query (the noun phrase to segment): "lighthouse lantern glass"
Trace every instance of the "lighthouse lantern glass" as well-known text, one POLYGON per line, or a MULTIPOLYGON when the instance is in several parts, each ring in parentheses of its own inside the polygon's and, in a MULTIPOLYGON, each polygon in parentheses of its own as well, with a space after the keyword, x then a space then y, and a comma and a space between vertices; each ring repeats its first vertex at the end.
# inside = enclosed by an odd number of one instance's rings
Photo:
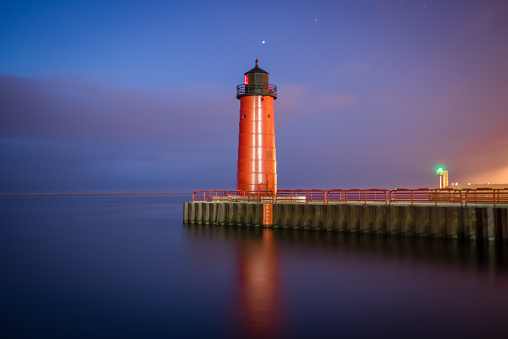
POLYGON ((245 74, 244 79, 244 85, 248 85, 249 83, 249 81, 248 74, 245 74))

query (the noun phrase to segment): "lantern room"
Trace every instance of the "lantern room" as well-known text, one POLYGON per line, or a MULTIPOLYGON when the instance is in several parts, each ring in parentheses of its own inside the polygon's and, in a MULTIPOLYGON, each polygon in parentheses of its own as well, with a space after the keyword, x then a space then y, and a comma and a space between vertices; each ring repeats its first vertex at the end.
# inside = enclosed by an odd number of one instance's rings
POLYGON ((275 85, 269 84, 269 73, 258 67, 258 59, 256 59, 256 64, 254 68, 244 74, 244 84, 237 86, 237 98, 239 99, 244 96, 254 96, 258 95, 263 96, 270 96, 276 99, 277 97, 277 88, 275 85))

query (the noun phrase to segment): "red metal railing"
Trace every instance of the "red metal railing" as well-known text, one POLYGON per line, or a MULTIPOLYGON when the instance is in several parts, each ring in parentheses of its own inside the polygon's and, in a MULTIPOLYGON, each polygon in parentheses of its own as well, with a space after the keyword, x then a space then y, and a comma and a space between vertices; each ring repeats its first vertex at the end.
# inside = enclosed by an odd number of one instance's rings
POLYGON ((420 188, 416 189, 407 189, 403 188, 394 190, 376 189, 354 189, 344 190, 340 189, 324 190, 313 189, 307 190, 278 190, 276 195, 272 195, 272 192, 268 191, 253 192, 249 191, 215 191, 211 190, 207 191, 197 191, 193 192, 193 201, 222 202, 246 202, 269 203, 285 202, 290 203, 321 203, 325 204, 334 203, 363 202, 365 205, 368 202, 377 202, 387 204, 399 202, 404 202, 412 204, 419 203, 458 203, 467 205, 469 203, 491 203, 495 206, 502 203, 508 203, 508 189, 469 189, 465 190, 420 188))
POLYGON ((431 201, 435 202, 436 206, 438 202, 447 202, 451 203, 460 202, 462 207, 463 200, 462 197, 462 190, 457 190, 449 188, 444 188, 446 189, 441 189, 431 190, 431 201))
POLYGON ((389 196, 390 203, 393 202, 411 202, 411 206, 416 202, 432 202, 431 196, 431 192, 434 191, 429 188, 425 188, 411 189, 400 188, 395 190, 390 191, 389 196))
POLYGON ((288 202, 290 203, 297 202, 299 197, 297 196, 295 191, 293 190, 277 190, 276 201, 283 202, 288 202))
POLYGON ((496 204, 504 203, 508 203, 508 189, 497 189, 482 188, 478 189, 469 189, 465 190, 464 196, 465 206, 468 202, 481 203, 493 203, 495 208, 496 204))
POLYGON ((291 190, 277 190, 276 200, 282 202, 287 202, 292 203, 296 201, 296 195, 295 191, 291 190))
POLYGON ((389 202, 389 190, 381 189, 367 189, 363 190, 357 189, 352 189, 348 190, 344 190, 343 193, 344 198, 343 201, 347 204, 348 201, 363 202, 367 205, 367 202, 384 202, 385 204, 389 202))
POLYGON ((271 191, 240 191, 231 191, 229 199, 230 202, 234 201, 239 202, 246 202, 269 203, 273 203, 273 198, 271 191))
POLYGON ((295 191, 297 196, 301 198, 301 197, 305 197, 306 202, 321 202, 326 203, 327 201, 327 191, 315 189, 310 189, 312 190, 297 190, 295 191))
POLYGON ((193 192, 193 201, 229 201, 229 197, 231 192, 221 190, 217 191, 210 190, 208 191, 197 191, 193 192))
POLYGON ((345 191, 340 189, 335 189, 327 191, 327 203, 334 202, 341 202, 345 200, 345 191))

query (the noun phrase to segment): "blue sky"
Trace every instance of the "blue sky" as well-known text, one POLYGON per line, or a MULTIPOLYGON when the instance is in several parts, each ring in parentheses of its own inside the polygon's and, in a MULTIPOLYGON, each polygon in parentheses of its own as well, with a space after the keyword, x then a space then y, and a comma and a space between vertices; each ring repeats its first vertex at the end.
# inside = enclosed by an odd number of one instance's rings
POLYGON ((235 96, 237 85, 243 82, 243 73, 252 68, 256 57, 278 87, 279 98, 275 102, 276 139, 279 189, 434 187, 439 183, 433 169, 441 164, 450 170, 450 181, 462 183, 508 183, 508 12, 507 1, 366 1, 85 1, 27 1, 0 3, 0 192, 143 192, 190 191, 198 189, 235 189, 239 103, 235 96))

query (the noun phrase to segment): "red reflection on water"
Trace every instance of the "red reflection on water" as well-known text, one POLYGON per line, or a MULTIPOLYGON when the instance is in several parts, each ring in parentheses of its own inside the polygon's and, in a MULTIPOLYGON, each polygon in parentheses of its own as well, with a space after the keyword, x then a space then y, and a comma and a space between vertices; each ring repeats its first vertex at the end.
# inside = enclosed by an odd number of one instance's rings
POLYGON ((240 301, 239 310, 240 331, 242 337, 270 338, 278 337, 280 325, 279 294, 279 264, 278 255, 273 237, 273 231, 269 229, 264 229, 262 235, 262 239, 248 239, 241 242, 239 250, 239 259, 238 264, 240 301))

